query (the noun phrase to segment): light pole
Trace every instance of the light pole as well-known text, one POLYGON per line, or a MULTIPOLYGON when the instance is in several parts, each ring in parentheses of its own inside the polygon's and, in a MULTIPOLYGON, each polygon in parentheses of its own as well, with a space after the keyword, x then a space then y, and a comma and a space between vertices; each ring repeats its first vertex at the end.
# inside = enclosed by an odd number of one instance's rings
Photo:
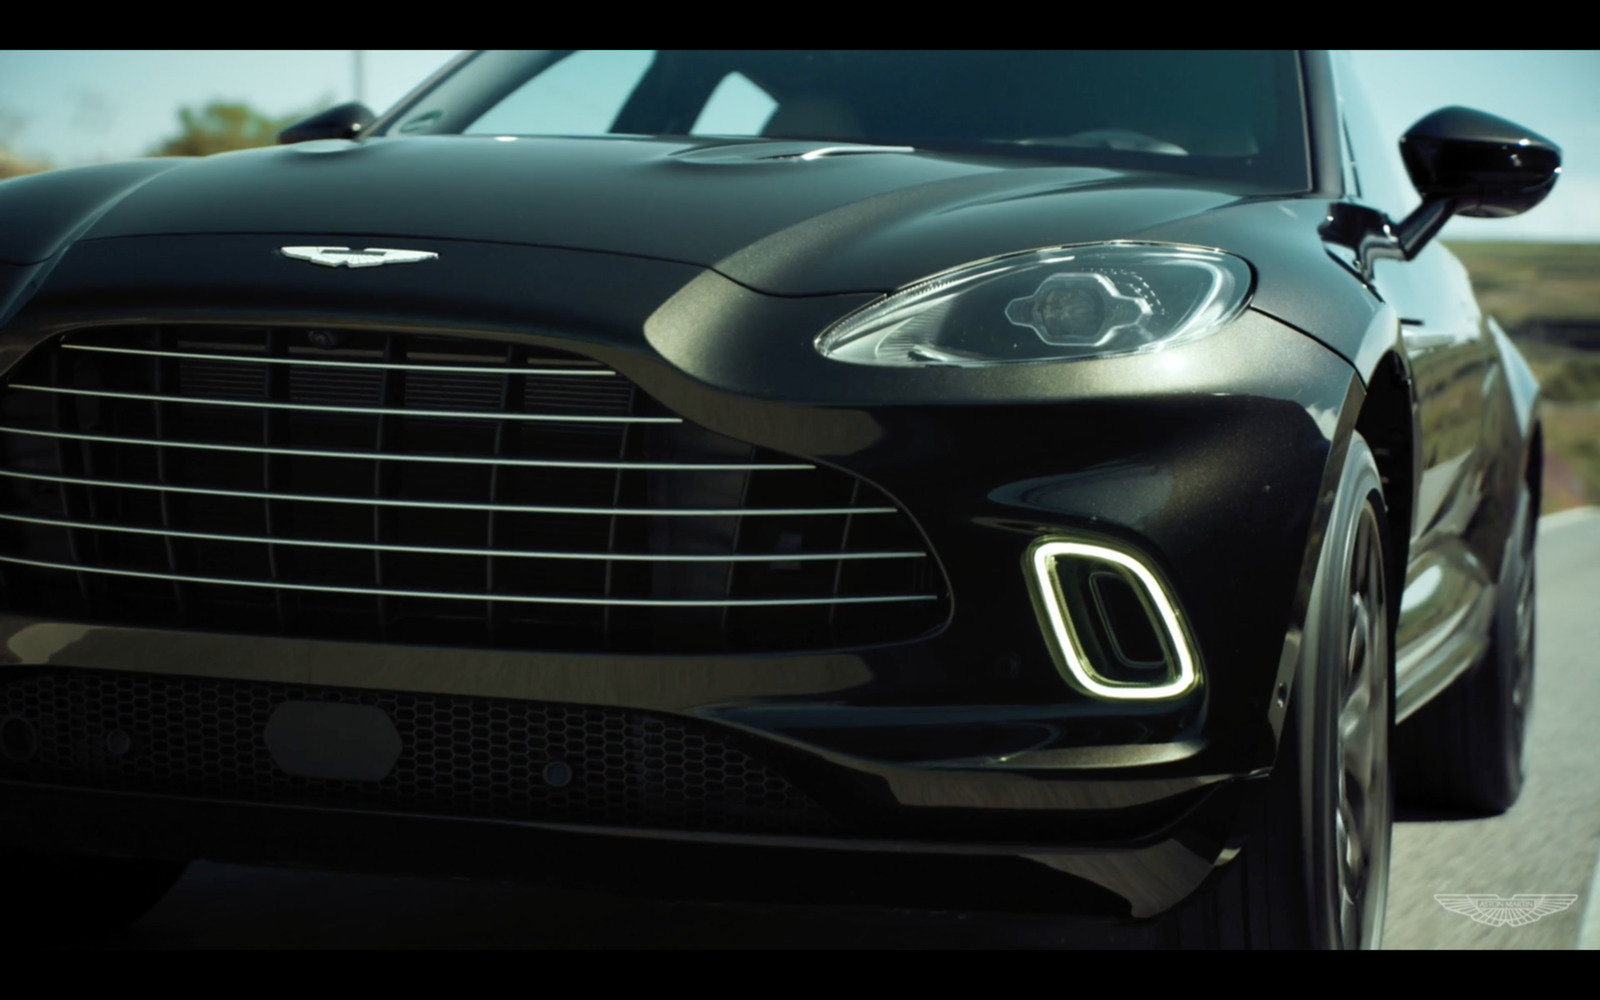
POLYGON ((354 100, 359 103, 365 103, 364 94, 364 50, 353 50, 353 68, 354 100))

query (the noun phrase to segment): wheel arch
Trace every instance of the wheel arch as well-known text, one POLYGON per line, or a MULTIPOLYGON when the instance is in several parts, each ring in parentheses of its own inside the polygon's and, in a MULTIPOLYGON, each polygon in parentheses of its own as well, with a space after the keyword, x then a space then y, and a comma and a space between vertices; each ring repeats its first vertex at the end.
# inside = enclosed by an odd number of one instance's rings
POLYGON ((1332 426, 1320 496, 1302 564, 1296 608, 1277 671, 1270 718, 1274 740, 1272 757, 1276 759, 1288 707, 1292 704, 1299 679, 1302 647, 1310 609, 1310 589, 1320 561, 1336 494, 1352 438, 1359 434, 1372 453, 1382 483, 1390 553, 1387 581, 1393 599, 1390 603, 1390 643, 1396 638, 1400 603, 1407 572, 1421 470, 1420 430, 1411 368, 1404 349, 1399 318, 1388 304, 1376 303, 1353 355, 1344 355, 1353 368, 1345 401, 1332 426))
POLYGON ((1363 379, 1366 389, 1354 426, 1371 448, 1382 480, 1389 524, 1388 538, 1393 549, 1390 570, 1391 591, 1397 598, 1392 604, 1393 615, 1398 615, 1399 595, 1403 592, 1414 525, 1417 486, 1420 480, 1420 451, 1416 446, 1418 432, 1412 379, 1404 355, 1397 350, 1388 350, 1381 355, 1363 379))

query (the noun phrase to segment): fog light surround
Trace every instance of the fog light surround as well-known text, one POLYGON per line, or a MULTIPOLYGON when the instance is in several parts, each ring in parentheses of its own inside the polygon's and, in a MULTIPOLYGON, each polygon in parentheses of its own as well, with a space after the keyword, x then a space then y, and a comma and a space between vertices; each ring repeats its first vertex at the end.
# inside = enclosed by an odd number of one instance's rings
POLYGON ((1174 699, 1187 694, 1197 687, 1201 676, 1194 646, 1183 617, 1169 591, 1149 565, 1133 552, 1098 541, 1046 538, 1032 544, 1026 556, 1026 574, 1045 635, 1059 667, 1070 682, 1092 696, 1114 700, 1174 699), (1119 639, 1095 579, 1109 572, 1121 577, 1137 595, 1162 650, 1161 661, 1130 661, 1123 652, 1127 637, 1119 639))

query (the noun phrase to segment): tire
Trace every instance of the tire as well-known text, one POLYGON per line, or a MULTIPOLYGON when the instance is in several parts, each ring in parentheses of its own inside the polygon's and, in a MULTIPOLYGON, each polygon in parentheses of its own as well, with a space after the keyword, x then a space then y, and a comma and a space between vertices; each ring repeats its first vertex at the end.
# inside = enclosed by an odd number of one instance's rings
POLYGON ((1359 435, 1352 435, 1313 583, 1299 666, 1275 764, 1268 778, 1257 818, 1239 853, 1171 916, 1167 943, 1181 947, 1332 949, 1376 948, 1380 944, 1387 897, 1393 806, 1389 747, 1393 729, 1393 610, 1389 598, 1389 548, 1381 480, 1369 447, 1359 435))
POLYGON ((68 945, 85 938, 96 938, 126 928, 156 905, 182 876, 189 863, 165 860, 43 854, 18 850, 4 851, 6 873, 0 880, 20 931, 30 939, 68 945))
POLYGON ((1398 730, 1397 761, 1400 795, 1408 803, 1488 815, 1504 814, 1518 799, 1526 778, 1525 744, 1532 703, 1534 672, 1535 577, 1535 526, 1530 489, 1522 484, 1504 558, 1489 646, 1480 662, 1406 721, 1398 730))

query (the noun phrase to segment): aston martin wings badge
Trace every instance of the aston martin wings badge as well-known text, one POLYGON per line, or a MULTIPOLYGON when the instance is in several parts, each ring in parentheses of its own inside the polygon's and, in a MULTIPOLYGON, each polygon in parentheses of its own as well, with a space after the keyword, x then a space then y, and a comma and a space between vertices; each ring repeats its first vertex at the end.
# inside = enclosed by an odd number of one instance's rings
POLYGON ((358 251, 345 247, 313 246, 288 246, 280 248, 280 253, 286 257, 329 267, 372 267, 398 263, 414 263, 439 258, 437 252, 397 249, 367 248, 358 251))
POLYGON ((1469 917, 1477 922, 1492 926, 1520 926, 1532 923, 1545 916, 1567 909, 1577 898, 1575 894, 1520 894, 1507 898, 1492 894, 1436 894, 1434 898, 1445 908, 1469 917))

